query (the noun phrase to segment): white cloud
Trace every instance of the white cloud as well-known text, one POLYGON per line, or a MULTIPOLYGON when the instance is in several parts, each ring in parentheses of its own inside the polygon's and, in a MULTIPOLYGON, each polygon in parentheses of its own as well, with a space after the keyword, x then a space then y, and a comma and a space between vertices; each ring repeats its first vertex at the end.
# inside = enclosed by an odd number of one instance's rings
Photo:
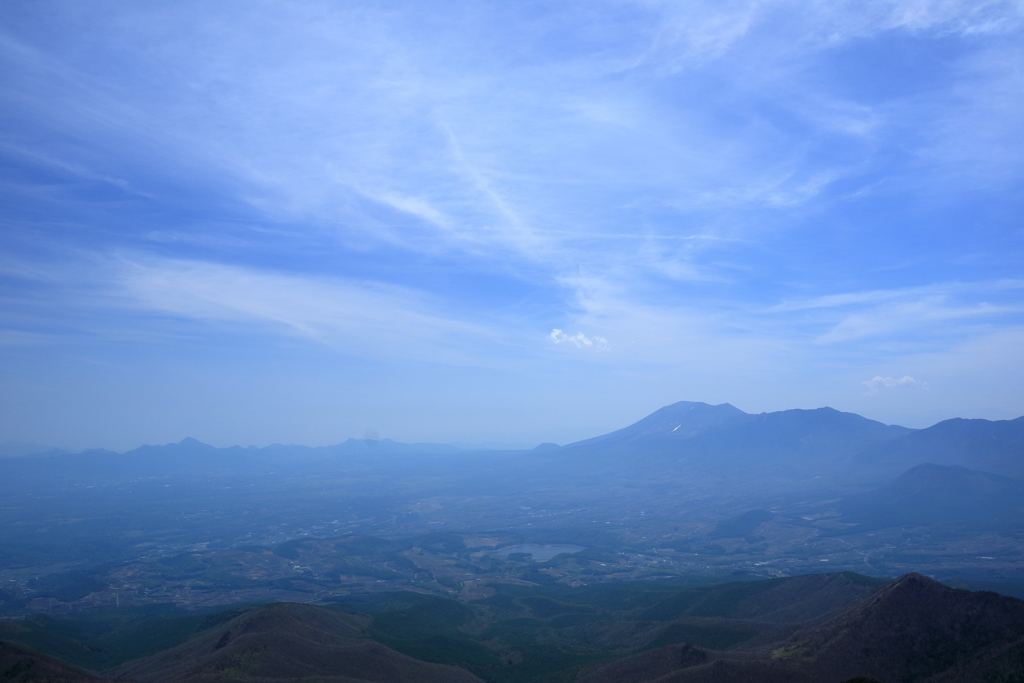
POLYGON ((868 393, 872 394, 876 394, 883 390, 889 390, 899 388, 906 388, 929 389, 928 383, 921 381, 909 376, 904 376, 898 379, 890 377, 875 376, 871 379, 861 383, 868 388, 868 393))
POLYGON ((599 336, 588 337, 581 332, 571 336, 556 328, 552 330, 549 337, 555 344, 559 344, 568 342, 573 344, 578 348, 590 347, 597 351, 607 351, 609 348, 607 340, 603 337, 599 336))

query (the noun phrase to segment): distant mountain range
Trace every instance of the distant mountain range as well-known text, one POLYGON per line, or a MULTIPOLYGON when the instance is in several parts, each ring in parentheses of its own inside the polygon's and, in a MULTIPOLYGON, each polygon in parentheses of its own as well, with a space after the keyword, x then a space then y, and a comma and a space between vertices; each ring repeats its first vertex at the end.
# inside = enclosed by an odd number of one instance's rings
MULTIPOLYGON (((748 414, 728 404, 714 405, 686 401, 669 405, 627 427, 600 436, 562 446, 542 444, 528 454, 546 459, 538 467, 549 468, 585 462, 589 470, 597 472, 669 466, 696 474, 709 474, 734 478, 771 477, 777 479, 839 481, 883 481, 924 463, 962 467, 1024 480, 1024 417, 1001 421, 951 419, 918 431, 827 408, 748 414)), ((292 445, 216 448, 188 438, 176 444, 145 446, 120 454, 98 449, 71 455, 61 450, 39 455, 47 456, 46 470, 68 472, 112 468, 143 472, 164 473, 196 468, 240 472, 277 467, 293 468, 348 459, 369 463, 383 456, 453 456, 462 463, 480 453, 515 455, 510 451, 465 451, 450 445, 430 443, 405 444, 389 440, 350 439, 335 446, 311 447, 292 445)), ((9 458, 5 467, 28 472, 39 468, 38 464, 15 465, 9 458)), ((26 445, 18 445, 10 452, 23 452, 26 445)))
MULTIPOLYGON (((375 453, 420 453, 427 454, 460 452, 467 449, 448 444, 422 443, 407 444, 387 439, 372 440, 351 438, 340 444, 325 447, 273 444, 263 448, 234 446, 227 448, 216 448, 188 436, 180 442, 163 445, 144 445, 121 454, 105 449, 87 449, 74 455, 130 455, 138 457, 169 452, 195 452, 201 450, 207 452, 217 451, 235 454, 245 453, 251 457, 254 452, 266 453, 287 452, 375 453)), ((73 455, 69 450, 52 448, 29 442, 7 441, 0 444, 0 458, 30 457, 34 458, 73 455)))
POLYGON ((1012 477, 1024 479, 1024 416, 1011 420, 994 421, 956 418, 940 422, 928 428, 912 432, 900 438, 877 443, 864 449, 858 456, 858 464, 867 467, 884 467, 901 470, 925 462, 943 465, 957 465, 1012 477))
POLYGON ((0 458, 36 457, 65 454, 70 452, 63 449, 57 449, 32 442, 14 441, 5 441, 0 444, 0 458))
POLYGON ((729 404, 714 406, 702 403, 680 402, 663 408, 634 424, 611 433, 565 446, 566 452, 585 454, 589 458, 605 459, 640 458, 638 463, 648 467, 651 462, 669 459, 695 471, 743 475, 767 470, 775 475, 804 478, 833 473, 866 448, 913 434, 913 429, 887 425, 852 414, 825 408, 810 410, 791 410, 753 415, 745 413, 729 404))
POLYGON ((856 523, 858 532, 874 529, 905 525, 970 525, 982 523, 986 525, 1024 526, 1024 481, 958 466, 944 466, 927 463, 914 467, 879 489, 846 497, 836 505, 845 523, 856 523))
POLYGON ((287 471, 346 461, 375 462, 383 456, 426 456, 453 455, 462 452, 454 446, 429 443, 406 444, 387 439, 377 440, 350 439, 338 445, 322 447, 276 444, 262 448, 237 446, 226 448, 218 448, 187 437, 180 442, 163 445, 147 445, 122 453, 101 449, 92 449, 73 454, 59 450, 0 460, 0 471, 6 470, 12 476, 43 477, 47 478, 103 476, 116 473, 156 476, 207 472, 211 473, 242 474, 272 470, 287 471))
POLYGON ((727 404, 713 406, 702 403, 680 402, 661 409, 630 426, 609 434, 568 445, 563 448, 592 455, 624 455, 658 458, 667 457, 708 469, 726 469, 740 472, 765 467, 807 474, 818 468, 822 474, 842 471, 891 476, 923 463, 954 465, 1024 479, 1024 417, 1002 421, 951 419, 921 430, 883 424, 852 413, 844 413, 828 408, 783 411, 750 415, 727 404))
POLYGON ((799 478, 847 476, 887 478, 923 463, 956 465, 1024 479, 1024 417, 1002 421, 950 419, 920 431, 886 424, 827 408, 748 414, 726 403, 714 406, 703 403, 681 402, 665 407, 634 424, 608 434, 567 445, 562 450, 595 458, 640 457, 642 463, 669 459, 701 471, 735 474, 771 472, 799 478))

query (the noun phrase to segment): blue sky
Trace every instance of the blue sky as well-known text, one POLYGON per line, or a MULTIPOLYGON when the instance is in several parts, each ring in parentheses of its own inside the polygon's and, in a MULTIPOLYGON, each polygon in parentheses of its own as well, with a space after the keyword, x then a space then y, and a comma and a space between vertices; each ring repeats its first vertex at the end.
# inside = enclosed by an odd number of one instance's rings
POLYGON ((375 434, 403 441, 561 443, 611 431, 675 400, 729 402, 748 412, 827 406, 917 428, 954 416, 1004 419, 1024 412, 1024 3, 949 0, 637 2, 64 2, 8 0, 0 11, 2 206, 0 241, 0 437, 70 447, 128 448, 192 436, 214 444, 329 443, 375 434))

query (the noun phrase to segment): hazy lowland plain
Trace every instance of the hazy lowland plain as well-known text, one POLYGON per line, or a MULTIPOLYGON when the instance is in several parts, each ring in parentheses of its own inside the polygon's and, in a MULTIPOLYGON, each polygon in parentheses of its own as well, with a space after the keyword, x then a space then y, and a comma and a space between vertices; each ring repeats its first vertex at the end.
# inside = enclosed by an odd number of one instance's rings
MULTIPOLYGON (((914 571, 952 586, 1024 597, 1024 421, 950 420, 916 431, 825 408, 750 415, 728 405, 679 402, 617 431, 565 446, 545 444, 528 451, 463 451, 446 445, 353 440, 331 447, 216 448, 191 440, 129 451, 45 452, 0 460, 4 491, 0 522, 3 640, 15 641, 86 669, 145 681, 191 679, 179 662, 229 656, 233 634, 285 627, 295 633, 336 633, 333 648, 355 648, 369 658, 406 657, 388 680, 575 680, 705 680, 692 673, 715 664, 741 676, 769 661, 784 661, 779 680, 823 680, 814 666, 786 658, 828 646, 839 617, 870 623, 885 608, 912 615, 921 594, 950 608, 922 620, 951 619, 956 609, 1012 615, 965 652, 976 653, 1000 643, 1004 670, 1024 670, 1024 632, 1024 604, 996 595, 984 609, 955 602, 991 594, 952 591, 924 577, 887 582, 914 571), (238 607, 277 602, 321 604, 286 614, 238 607)), ((209 660, 203 670, 209 680, 257 676, 237 663, 209 660)), ((902 680, 924 680, 948 669, 891 669, 902 680)), ((356 676, 315 666, 308 676, 356 676)))

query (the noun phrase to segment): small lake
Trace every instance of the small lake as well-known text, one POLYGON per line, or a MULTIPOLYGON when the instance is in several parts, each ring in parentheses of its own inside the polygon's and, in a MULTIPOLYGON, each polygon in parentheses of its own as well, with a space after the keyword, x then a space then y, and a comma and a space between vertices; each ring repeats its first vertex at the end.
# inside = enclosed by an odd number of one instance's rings
POLYGON ((501 556, 507 556, 513 553, 525 553, 531 556, 534 561, 547 561, 560 554, 570 554, 579 552, 586 549, 585 547, 573 545, 537 545, 527 544, 507 548, 491 553, 492 555, 501 556))

